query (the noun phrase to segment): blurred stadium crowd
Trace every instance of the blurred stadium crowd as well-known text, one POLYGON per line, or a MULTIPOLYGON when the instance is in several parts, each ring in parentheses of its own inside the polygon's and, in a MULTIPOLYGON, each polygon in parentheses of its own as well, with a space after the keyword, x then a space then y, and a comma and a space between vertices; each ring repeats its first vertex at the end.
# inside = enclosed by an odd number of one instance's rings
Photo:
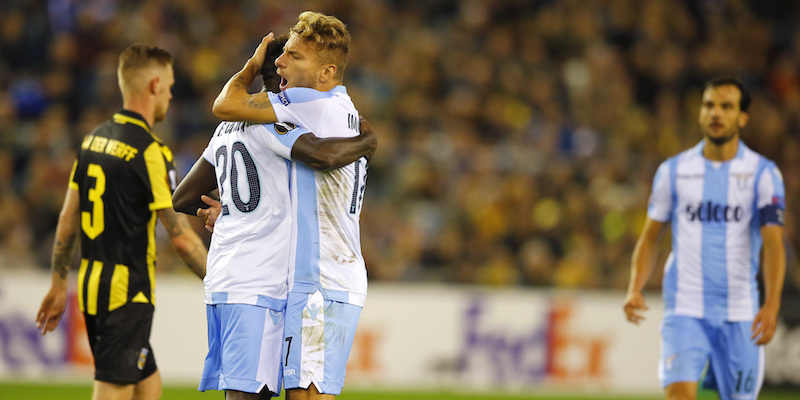
MULTIPOLYGON (((421 281, 592 288, 625 288, 630 256, 644 217, 652 177, 659 163, 702 139, 696 121, 702 82, 720 73, 740 75, 755 94, 750 123, 742 135, 749 146, 775 160, 784 174, 787 193, 790 284, 800 284, 793 252, 800 243, 794 216, 800 196, 800 72, 800 6, 794 1, 698 0, 489 1, 473 0, 325 0, 298 2, 287 0, 0 0, 0 227, 0 264, 5 268, 48 267, 54 231, 76 147, 83 135, 122 106, 115 74, 118 53, 131 42, 149 42, 168 49, 175 57, 174 97, 167 120, 154 128, 172 149, 182 177, 202 151, 217 122, 209 109, 222 84, 241 67, 266 32, 285 33, 302 10, 310 9, 336 15, 348 25, 353 39, 345 81, 354 102, 379 134, 379 148, 369 170, 369 182, 362 218, 362 243, 371 281, 421 281)), ((185 270, 164 241, 159 248, 160 270, 185 270)))

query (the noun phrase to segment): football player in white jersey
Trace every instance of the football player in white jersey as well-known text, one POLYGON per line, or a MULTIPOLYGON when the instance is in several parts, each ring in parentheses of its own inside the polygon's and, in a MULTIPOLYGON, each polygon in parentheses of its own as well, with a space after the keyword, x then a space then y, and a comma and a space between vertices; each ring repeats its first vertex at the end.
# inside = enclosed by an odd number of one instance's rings
MULTIPOLYGON (((207 207, 200 198, 218 188, 221 201, 221 217, 216 222, 208 259, 208 272, 205 277, 209 346, 199 390, 226 390, 226 400, 268 398, 280 390, 282 371, 281 358, 292 230, 292 210, 289 189, 289 166, 286 160, 293 158, 319 169, 330 169, 351 163, 363 156, 371 156, 377 142, 366 124, 362 135, 351 138, 320 139, 302 128, 283 123, 267 125, 238 122, 222 122, 217 128, 204 153, 175 191, 173 203, 176 210, 192 214, 201 207, 207 207)), ((264 70, 264 89, 278 90, 280 80, 274 68, 264 70)), ((282 51, 284 41, 272 43, 266 56, 271 64, 282 51)))
POLYGON ((638 324, 647 308, 641 292, 654 267, 658 241, 668 224, 672 233, 672 251, 665 264, 662 288, 665 308, 661 331, 662 338, 659 377, 668 399, 695 399, 702 372, 708 366, 703 386, 718 391, 720 399, 757 399, 764 376, 764 346, 771 340, 776 328, 786 264, 783 237, 785 194, 781 173, 773 162, 749 149, 740 139, 740 130, 747 125, 750 96, 737 78, 721 77, 710 80, 704 88, 698 122, 705 137, 698 145, 667 160, 659 168, 654 179, 645 225, 632 256, 631 278, 624 305, 625 317, 631 322, 638 324), (765 302, 759 306, 759 291, 756 279, 760 263, 763 270, 765 302), (759 262, 763 246, 763 262, 759 262))
MULTIPOLYGON (((331 399, 340 394, 344 380, 346 364, 367 290, 366 268, 361 254, 359 220, 365 185, 367 161, 363 159, 334 171, 315 172, 298 163, 293 163, 292 183, 293 211, 295 225, 293 255, 289 273, 289 293, 287 304, 284 350, 284 385, 287 390, 287 399, 331 399)), ((247 93, 256 71, 261 69, 261 55, 272 38, 272 34, 267 35, 243 68, 228 81, 214 103, 213 112, 222 119, 258 122, 287 122, 305 127, 320 137, 351 137, 358 134, 359 114, 342 83, 349 47, 350 36, 344 24, 334 17, 308 11, 300 15, 280 56, 275 62, 278 74, 282 77, 281 92, 277 94, 247 93)))

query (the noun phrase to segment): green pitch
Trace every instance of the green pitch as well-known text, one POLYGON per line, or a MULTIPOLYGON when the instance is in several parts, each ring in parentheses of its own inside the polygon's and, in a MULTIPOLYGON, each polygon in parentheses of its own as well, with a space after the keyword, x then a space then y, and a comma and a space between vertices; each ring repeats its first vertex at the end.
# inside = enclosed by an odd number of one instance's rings
MULTIPOLYGON (((339 400, 475 400, 491 398, 495 400, 616 400, 624 399, 639 400, 654 400, 664 398, 660 396, 648 397, 628 397, 609 395, 598 396, 582 395, 537 394, 537 393, 509 395, 488 394, 467 394, 447 392, 382 392, 346 391, 340 396, 336 396, 339 400)), ((0 382, 0 400, 52 399, 69 400, 84 400, 91 398, 91 387, 87 385, 15 383, 0 382)), ((164 388, 162 399, 167 400, 223 400, 221 392, 213 392, 201 393, 190 387, 169 386, 164 388)), ((788 391, 765 391, 759 396, 759 400, 787 400, 800 398, 800 393, 788 391)), ((698 400, 709 400, 716 399, 716 395, 711 392, 701 392, 698 400)), ((281 396, 276 399, 281 400, 285 397, 281 396)))

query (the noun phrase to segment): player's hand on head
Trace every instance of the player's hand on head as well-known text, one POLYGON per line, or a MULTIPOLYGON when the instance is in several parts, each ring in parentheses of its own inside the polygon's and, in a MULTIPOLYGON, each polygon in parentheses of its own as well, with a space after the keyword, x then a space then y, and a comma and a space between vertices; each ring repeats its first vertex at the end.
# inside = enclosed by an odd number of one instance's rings
POLYGON ((642 312, 647 310, 648 308, 641 293, 639 292, 629 292, 626 296, 623 307, 624 312, 628 321, 636 324, 645 319, 642 312))
POLYGON ((255 65, 260 72, 265 58, 268 45, 274 38, 274 35, 271 31, 269 34, 263 37, 260 43, 254 52, 253 56, 249 61, 255 65))
POLYGON ((773 337, 777 326, 777 311, 765 306, 761 308, 754 318, 751 330, 752 333, 751 340, 755 340, 755 345, 765 345, 769 343, 773 337))
POLYGON ((203 218, 205 224, 205 228, 212 233, 216 221, 218 217, 221 212, 221 202, 210 197, 202 194, 201 199, 205 204, 209 205, 209 207, 205 209, 201 208, 197 210, 197 216, 203 218))

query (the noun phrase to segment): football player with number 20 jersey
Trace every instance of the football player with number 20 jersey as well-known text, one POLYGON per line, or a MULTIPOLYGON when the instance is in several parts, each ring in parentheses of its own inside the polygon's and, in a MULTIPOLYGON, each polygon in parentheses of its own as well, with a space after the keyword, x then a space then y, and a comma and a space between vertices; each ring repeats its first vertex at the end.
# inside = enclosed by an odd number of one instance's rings
MULTIPOLYGON (((290 196, 290 160, 297 159, 316 169, 334 169, 371 155, 375 148, 375 138, 365 123, 363 133, 352 138, 320 139, 305 129, 289 123, 259 124, 240 122, 222 122, 217 128, 204 153, 175 192, 174 203, 177 210, 190 213, 205 205, 199 200, 202 195, 219 188, 220 204, 207 199, 209 204, 220 207, 209 252, 208 271, 205 281, 208 321, 209 351, 199 389, 235 391, 248 398, 259 394, 279 392, 282 372, 281 353, 284 340, 284 315, 293 236, 292 202, 290 196)), ((278 91, 279 80, 273 69, 263 69, 265 89, 278 91)), ((269 64, 273 63, 283 47, 280 39, 270 43, 266 57, 269 64)))
MULTIPOLYGON (((302 398, 329 398, 340 393, 344 381, 345 369, 367 288, 366 270, 360 247, 359 219, 366 180, 367 161, 362 159, 342 168, 323 172, 310 170, 295 162, 292 167, 292 202, 294 222, 292 261, 290 270, 283 357, 284 384, 290 396, 296 395, 302 398)), ((247 93, 255 72, 261 68, 262 55, 273 35, 266 36, 243 68, 228 81, 214 103, 213 112, 222 119, 258 122, 287 122, 305 127, 320 137, 352 137, 358 134, 359 115, 342 82, 351 37, 344 24, 334 17, 308 11, 300 15, 290 34, 283 53, 274 63, 283 80, 279 94, 247 93)))

